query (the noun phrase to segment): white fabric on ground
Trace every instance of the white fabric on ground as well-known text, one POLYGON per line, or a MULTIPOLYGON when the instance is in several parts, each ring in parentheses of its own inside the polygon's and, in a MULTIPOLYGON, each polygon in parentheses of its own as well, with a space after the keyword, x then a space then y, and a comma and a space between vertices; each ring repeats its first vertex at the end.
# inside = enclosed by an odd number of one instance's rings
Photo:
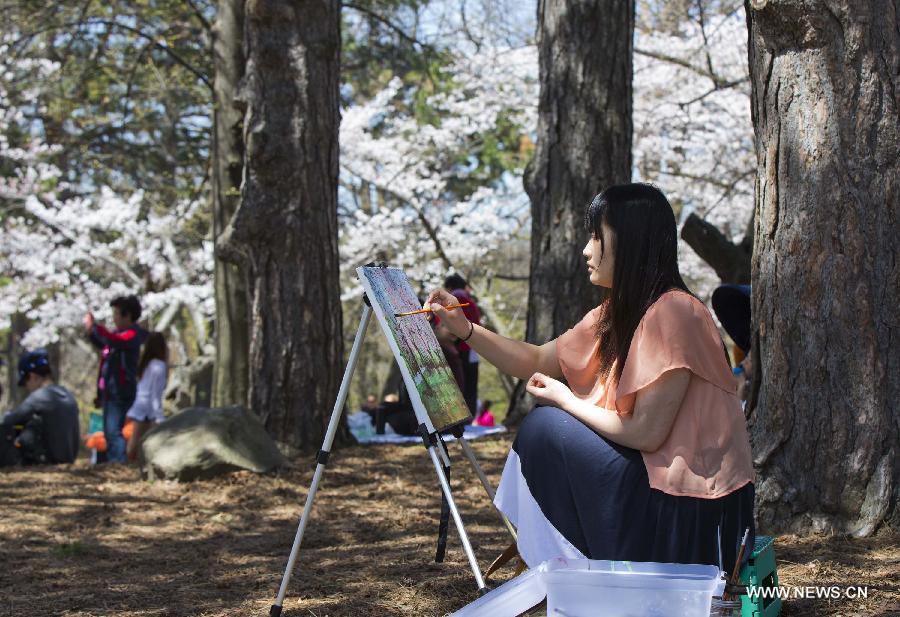
POLYGON ((519 553, 529 567, 533 568, 545 561, 558 557, 569 559, 587 559, 584 555, 567 540, 546 518, 532 495, 522 474, 519 457, 514 450, 510 450, 495 497, 494 503, 507 517, 519 531, 517 545, 519 553))
MULTIPOLYGON (((384 435, 375 434, 375 429, 371 422, 370 416, 365 412, 358 412, 347 416, 348 428, 359 444, 390 444, 421 443, 422 439, 417 435, 409 436, 396 434, 386 423, 384 435)), ((486 427, 466 425, 464 429, 464 438, 469 441, 490 435, 505 433, 507 429, 503 426, 486 427)), ((446 435, 442 438, 448 442, 456 439, 451 435, 446 435)))

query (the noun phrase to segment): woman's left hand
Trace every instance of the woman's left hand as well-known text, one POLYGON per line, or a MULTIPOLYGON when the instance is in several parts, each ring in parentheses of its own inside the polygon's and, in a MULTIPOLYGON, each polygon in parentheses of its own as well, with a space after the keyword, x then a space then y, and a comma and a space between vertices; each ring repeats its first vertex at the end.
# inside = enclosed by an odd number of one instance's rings
POLYGON ((573 395, 570 389, 561 382, 553 378, 540 373, 534 373, 528 381, 526 388, 527 392, 536 398, 538 403, 557 407, 561 409, 566 409, 567 403, 571 401, 573 395))

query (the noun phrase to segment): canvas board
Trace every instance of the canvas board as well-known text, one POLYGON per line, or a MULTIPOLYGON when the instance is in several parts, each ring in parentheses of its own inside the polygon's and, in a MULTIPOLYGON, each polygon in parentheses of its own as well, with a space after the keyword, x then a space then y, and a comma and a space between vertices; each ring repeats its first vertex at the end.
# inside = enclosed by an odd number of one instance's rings
POLYGON ((357 274, 396 359, 418 420, 426 425, 429 432, 441 431, 462 423, 471 423, 472 417, 433 331, 430 321, 423 314, 396 318, 395 313, 409 312, 422 308, 414 291, 402 269, 391 267, 365 266, 357 269, 357 274))

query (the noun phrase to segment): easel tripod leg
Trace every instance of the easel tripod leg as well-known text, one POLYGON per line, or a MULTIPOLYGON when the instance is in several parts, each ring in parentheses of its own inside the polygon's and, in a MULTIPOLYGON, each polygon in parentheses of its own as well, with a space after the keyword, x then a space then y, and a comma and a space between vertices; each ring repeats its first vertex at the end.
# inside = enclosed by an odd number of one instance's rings
MULTIPOLYGON (((460 435, 457 439, 461 446, 465 455, 472 466, 493 505, 495 494, 494 490, 480 466, 467 440, 460 435)), ((517 542, 517 533, 515 528, 506 516, 498 509, 496 510, 500 515, 513 540, 517 542)))
POLYGON ((322 447, 317 456, 317 465, 300 520, 288 561, 275 602, 270 609, 270 617, 280 617, 282 610, 283 602, 302 540, 311 512, 313 503, 333 442, 349 389, 349 385, 357 364, 362 341, 371 317, 372 309, 365 305, 358 330, 354 340, 349 359, 331 416, 322 447))
POLYGON ((310 515, 314 498, 324 469, 324 465, 320 463, 316 468, 311 486, 308 493, 305 506, 301 517, 279 590, 274 604, 270 609, 270 617, 278 617, 281 613, 284 598, 286 591, 299 550, 307 523, 310 515))
MULTIPOLYGON (((446 547, 448 536, 450 513, 449 503, 447 502, 445 494, 441 490, 441 507, 438 531, 438 535, 435 558, 435 563, 443 563, 446 553, 446 547)), ((444 473, 449 483, 450 475, 450 467, 444 466, 444 473)))
POLYGON ((462 543, 477 584, 480 591, 485 590, 485 584, 479 567, 456 505, 451 493, 449 484, 444 474, 442 465, 434 446, 430 445, 428 450, 440 482, 443 491, 448 503, 462 543))

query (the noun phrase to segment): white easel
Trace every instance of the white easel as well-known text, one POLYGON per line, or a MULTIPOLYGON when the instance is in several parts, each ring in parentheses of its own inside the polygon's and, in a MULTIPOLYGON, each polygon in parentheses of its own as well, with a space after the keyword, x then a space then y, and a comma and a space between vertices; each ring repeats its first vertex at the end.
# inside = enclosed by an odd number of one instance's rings
MULTIPOLYGON (((356 367, 362 342, 374 309, 381 317, 380 322, 385 330, 385 334, 399 367, 419 424, 419 433, 433 463, 441 488, 446 499, 479 590, 485 593, 485 584, 443 468, 449 467, 450 463, 445 444, 429 418, 396 342, 386 327, 381 308, 377 303, 370 303, 371 291, 359 268, 357 272, 366 292, 364 308, 335 404, 330 418, 322 448, 316 456, 317 464, 279 590, 275 602, 270 608, 269 617, 280 617, 284 599, 306 526, 309 520, 314 499, 327 462, 347 396, 351 379, 356 367)), ((456 438, 493 504, 494 491, 477 461, 469 444, 460 434, 456 438)), ((516 536, 514 526, 500 513, 505 525, 515 540, 516 536)))

